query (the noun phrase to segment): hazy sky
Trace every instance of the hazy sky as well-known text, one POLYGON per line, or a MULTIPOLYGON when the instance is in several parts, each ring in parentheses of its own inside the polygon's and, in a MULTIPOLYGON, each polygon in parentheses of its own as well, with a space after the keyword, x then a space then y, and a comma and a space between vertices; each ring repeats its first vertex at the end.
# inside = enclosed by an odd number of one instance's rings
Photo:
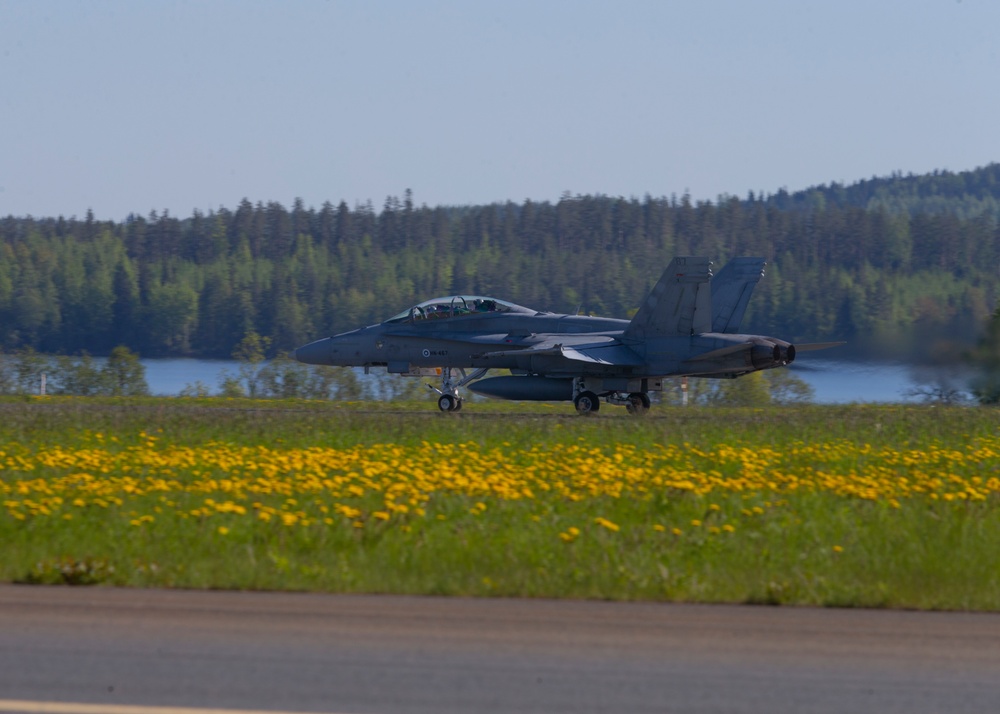
POLYGON ((291 204, 296 196, 317 209, 325 200, 380 203, 411 188, 417 202, 432 205, 556 199, 565 191, 642 197, 689 193, 696 199, 856 180, 900 171, 966 170, 1000 159, 1000 3, 995 0, 608 0, 378 0, 290 2, 150 0, 49 2, 0 0, 0 215, 81 216, 90 208, 103 220, 163 209, 182 217, 248 199, 291 204))

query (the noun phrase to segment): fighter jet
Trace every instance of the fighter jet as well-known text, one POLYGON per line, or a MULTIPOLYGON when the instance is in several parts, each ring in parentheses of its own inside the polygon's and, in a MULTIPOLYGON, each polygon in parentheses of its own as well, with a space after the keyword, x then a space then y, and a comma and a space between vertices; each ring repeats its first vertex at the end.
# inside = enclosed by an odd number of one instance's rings
POLYGON ((495 398, 538 401, 572 401, 580 415, 595 414, 603 403, 625 406, 629 414, 644 414, 650 407, 649 393, 663 390, 665 377, 734 378, 756 371, 789 365, 800 351, 828 348, 842 343, 815 343, 797 346, 773 337, 738 333, 751 293, 763 274, 765 259, 750 257, 735 258, 713 279, 710 260, 705 257, 674 257, 632 320, 553 313, 535 310, 489 296, 457 295, 425 300, 380 323, 312 342, 295 350, 294 357, 300 362, 318 365, 385 367, 389 373, 411 376, 440 376, 440 386, 427 385, 438 394, 438 408, 443 412, 459 411, 463 405, 460 389, 495 398), (483 378, 490 369, 507 369, 511 375, 483 378))

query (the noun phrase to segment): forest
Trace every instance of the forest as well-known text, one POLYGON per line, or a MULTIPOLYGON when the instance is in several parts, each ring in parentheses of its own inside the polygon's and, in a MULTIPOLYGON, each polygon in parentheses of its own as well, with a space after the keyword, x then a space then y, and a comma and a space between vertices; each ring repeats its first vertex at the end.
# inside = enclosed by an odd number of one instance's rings
POLYGON ((409 190, 382 203, 305 205, 240 201, 237 206, 177 217, 166 211, 130 215, 121 222, 72 217, 0 217, 0 350, 105 355, 121 344, 144 356, 228 357, 247 334, 268 337, 273 353, 285 352, 312 339, 382 320, 423 299, 457 293, 491 295, 542 310, 628 318, 674 255, 711 255, 717 269, 735 255, 763 255, 769 263, 744 322, 744 329, 799 341, 850 340, 852 356, 869 356, 878 351, 903 360, 974 345, 996 305, 1000 233, 1000 163, 968 171, 874 178, 850 185, 830 184, 801 191, 695 201, 688 196, 632 197, 563 194, 560 200, 468 206, 419 206, 409 190))

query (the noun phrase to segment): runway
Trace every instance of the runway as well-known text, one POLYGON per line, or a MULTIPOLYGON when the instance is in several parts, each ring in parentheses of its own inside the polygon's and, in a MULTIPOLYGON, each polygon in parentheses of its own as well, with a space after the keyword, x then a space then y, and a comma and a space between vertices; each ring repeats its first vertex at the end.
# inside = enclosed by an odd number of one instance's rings
POLYGON ((1000 615, 532 600, 509 600, 0 586, 0 710, 68 714, 182 714, 187 710, 330 712, 335 714, 486 712, 978 712, 1000 710, 1000 615))

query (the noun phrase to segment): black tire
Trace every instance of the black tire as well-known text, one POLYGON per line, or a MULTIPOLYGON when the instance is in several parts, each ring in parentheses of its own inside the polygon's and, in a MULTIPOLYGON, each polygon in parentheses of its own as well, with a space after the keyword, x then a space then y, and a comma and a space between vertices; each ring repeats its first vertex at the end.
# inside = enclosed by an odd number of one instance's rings
POLYGON ((438 399, 438 407, 443 412, 450 412, 456 410, 456 399, 452 395, 444 394, 438 399))
POLYGON ((581 415, 589 415, 597 413, 600 408, 600 401, 598 396, 594 392, 586 391, 580 394, 573 400, 577 411, 581 415))
POLYGON ((641 416, 646 414, 650 407, 650 399, 646 393, 636 392, 629 395, 626 409, 628 413, 637 416, 641 416))

